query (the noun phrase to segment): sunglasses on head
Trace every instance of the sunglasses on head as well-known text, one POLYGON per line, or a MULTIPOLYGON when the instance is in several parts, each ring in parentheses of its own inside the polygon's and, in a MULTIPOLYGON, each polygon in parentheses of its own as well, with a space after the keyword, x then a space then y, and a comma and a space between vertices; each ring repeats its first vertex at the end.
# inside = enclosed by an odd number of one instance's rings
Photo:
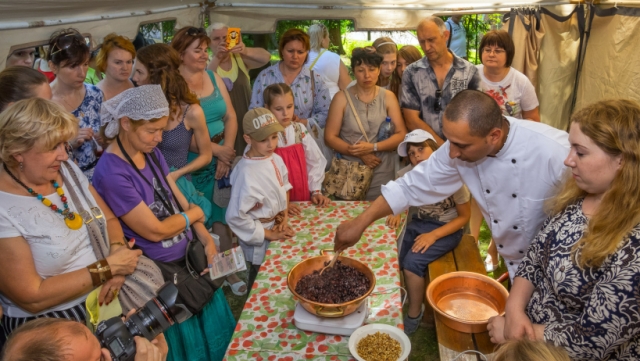
POLYGON ((434 104, 434 111, 436 112, 440 112, 442 109, 441 98, 442 100, 442 91, 439 89, 437 89, 435 94, 436 98, 434 104))
POLYGON ((192 27, 187 30, 186 34, 191 36, 206 35, 206 32, 204 28, 200 28, 192 27))
POLYGON ((77 33, 67 33, 69 34, 62 35, 57 38, 52 47, 51 56, 57 53, 67 49, 74 45, 81 45, 87 46, 85 39, 81 34, 77 33))

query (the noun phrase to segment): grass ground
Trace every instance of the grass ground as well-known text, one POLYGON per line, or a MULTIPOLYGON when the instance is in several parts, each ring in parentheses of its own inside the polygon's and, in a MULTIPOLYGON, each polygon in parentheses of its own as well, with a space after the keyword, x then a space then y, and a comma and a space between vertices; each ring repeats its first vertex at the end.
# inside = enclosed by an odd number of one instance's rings
MULTIPOLYGON (((422 325, 410 338, 412 346, 412 351, 408 361, 431 361, 439 360, 438 344, 435 329, 432 325, 422 325)), ((247 296, 238 296, 234 295, 229 287, 224 287, 224 292, 233 314, 236 320, 238 320, 245 304, 247 296)), ((479 246, 481 257, 484 261, 487 250, 491 237, 491 233, 484 221, 481 228, 479 246)), ((505 272, 506 268, 501 259, 500 265, 495 272, 496 276, 505 272)), ((247 271, 238 273, 238 276, 246 282, 247 278, 247 271)), ((488 276, 494 276, 492 271, 488 276)))

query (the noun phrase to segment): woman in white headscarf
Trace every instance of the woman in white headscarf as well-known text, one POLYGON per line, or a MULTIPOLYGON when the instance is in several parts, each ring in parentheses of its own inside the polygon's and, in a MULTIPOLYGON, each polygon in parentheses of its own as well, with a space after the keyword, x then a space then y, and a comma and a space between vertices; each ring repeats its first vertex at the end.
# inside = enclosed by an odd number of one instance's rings
MULTIPOLYGON (((126 237, 136 239, 136 245, 163 270, 165 281, 183 282, 182 273, 175 273, 169 281, 164 265, 173 263, 184 265, 188 242, 195 234, 203 245, 209 267, 213 262, 213 257, 217 253, 214 241, 204 225, 204 214, 201 208, 188 202, 171 178, 166 176, 169 172, 169 168, 162 154, 156 147, 162 140, 162 133, 168 123, 169 106, 161 85, 145 85, 130 89, 103 103, 100 120, 106 125, 104 133, 106 139, 112 140, 96 167, 93 182, 96 189, 120 220, 126 237)), ((199 310, 190 310, 195 315, 184 322, 169 328, 165 334, 169 347, 168 360, 221 360, 236 324, 221 289, 210 283, 213 295, 199 310)), ((209 272, 209 268, 202 270, 201 276, 209 272)), ((186 301, 191 295, 179 295, 186 301)))

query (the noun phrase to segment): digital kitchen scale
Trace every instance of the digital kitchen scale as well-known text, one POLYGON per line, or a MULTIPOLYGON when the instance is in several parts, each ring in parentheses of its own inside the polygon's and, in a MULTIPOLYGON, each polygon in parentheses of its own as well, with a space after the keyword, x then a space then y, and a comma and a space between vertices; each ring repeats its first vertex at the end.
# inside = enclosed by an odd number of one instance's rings
POLYGON ((346 336, 350 336, 355 330, 363 325, 368 313, 368 302, 364 301, 356 311, 351 314, 344 317, 335 318, 319 317, 310 313, 298 302, 294 312, 294 323, 296 327, 302 330, 319 333, 341 335, 346 336))

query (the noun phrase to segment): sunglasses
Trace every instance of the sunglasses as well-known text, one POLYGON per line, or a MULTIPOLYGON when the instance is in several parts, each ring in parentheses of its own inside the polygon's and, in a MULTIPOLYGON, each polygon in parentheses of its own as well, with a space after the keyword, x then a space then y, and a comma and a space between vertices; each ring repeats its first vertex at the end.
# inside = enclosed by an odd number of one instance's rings
POLYGON ((436 113, 439 113, 442 109, 441 98, 442 100, 442 92, 439 88, 437 91, 436 89, 436 98, 434 104, 434 108, 433 108, 436 113))
POLYGON ((200 28, 192 27, 187 30, 186 34, 191 36, 206 35, 206 32, 204 28, 200 28))
POLYGON ((51 56, 52 55, 67 49, 74 45, 87 46, 85 39, 81 34, 77 33, 68 33, 70 34, 63 35, 57 38, 52 48, 51 56))

